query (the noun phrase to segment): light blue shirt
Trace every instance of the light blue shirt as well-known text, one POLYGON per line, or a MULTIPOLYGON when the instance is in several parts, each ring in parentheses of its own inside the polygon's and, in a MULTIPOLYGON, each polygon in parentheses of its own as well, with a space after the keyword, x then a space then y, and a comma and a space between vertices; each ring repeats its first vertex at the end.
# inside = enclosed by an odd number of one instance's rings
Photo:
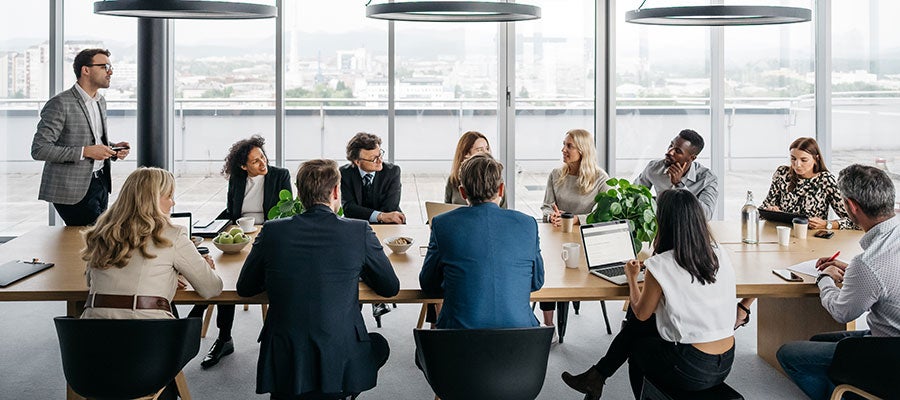
POLYGON ((671 180, 666 171, 665 159, 651 161, 641 173, 637 179, 637 183, 655 189, 657 195, 666 190, 678 188, 686 189, 695 195, 699 201, 708 221, 711 219, 715 210, 718 197, 717 177, 707 168, 696 161, 692 162, 690 167, 678 185, 672 185, 671 180))
MULTIPOLYGON (((368 220, 371 223, 377 223, 378 221, 377 217, 381 214, 381 212, 376 210, 374 210, 370 216, 368 220)), ((364 183, 365 179, 365 175, 370 174, 371 174, 374 183, 374 179, 376 172, 376 171, 371 172, 367 172, 358 167, 357 167, 361 177, 364 183)))

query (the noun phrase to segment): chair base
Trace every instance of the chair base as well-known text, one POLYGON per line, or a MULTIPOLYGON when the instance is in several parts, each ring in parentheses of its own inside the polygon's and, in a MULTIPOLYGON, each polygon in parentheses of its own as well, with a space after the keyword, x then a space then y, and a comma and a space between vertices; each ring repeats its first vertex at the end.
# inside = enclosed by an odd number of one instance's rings
POLYGON ((654 384, 645 377, 644 380, 640 400, 744 400, 743 396, 725 383, 724 382, 714 387, 700 391, 687 391, 667 388, 663 388, 654 384))
POLYGON ((882 400, 881 398, 865 391, 852 385, 846 384, 841 384, 836 387, 832 394, 830 398, 832 400, 841 400, 845 393, 852 393, 865 399, 870 400, 882 400))

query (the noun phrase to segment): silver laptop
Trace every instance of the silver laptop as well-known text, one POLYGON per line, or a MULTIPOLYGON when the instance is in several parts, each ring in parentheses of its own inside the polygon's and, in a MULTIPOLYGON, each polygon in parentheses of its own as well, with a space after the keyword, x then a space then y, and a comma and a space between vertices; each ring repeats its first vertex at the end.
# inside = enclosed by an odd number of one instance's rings
MULTIPOLYGON (((582 225, 581 230, 586 260, 590 273, 619 285, 627 284, 624 268, 627 261, 636 258, 633 246, 630 224, 627 219, 607 222, 582 225)), ((642 271, 638 277, 638 281, 643 281, 644 277, 642 271)))
POLYGON ((444 202, 436 202, 426 201, 425 205, 427 217, 427 223, 430 225, 433 218, 436 216, 460 207, 465 207, 464 205, 443 203, 444 202))

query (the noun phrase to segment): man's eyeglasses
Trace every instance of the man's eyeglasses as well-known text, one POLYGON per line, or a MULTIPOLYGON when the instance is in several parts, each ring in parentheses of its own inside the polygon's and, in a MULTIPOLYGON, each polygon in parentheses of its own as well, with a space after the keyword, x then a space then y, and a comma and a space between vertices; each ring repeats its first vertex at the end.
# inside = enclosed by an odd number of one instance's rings
POLYGON ((91 67, 100 66, 98 67, 103 67, 107 73, 113 69, 113 65, 109 63, 104 63, 106 64, 86 64, 86 66, 91 67))
POLYGON ((371 162, 372 163, 376 163, 380 160, 384 161, 383 160, 383 159, 385 152, 382 148, 379 155, 371 159, 358 158, 358 160, 363 161, 371 162))

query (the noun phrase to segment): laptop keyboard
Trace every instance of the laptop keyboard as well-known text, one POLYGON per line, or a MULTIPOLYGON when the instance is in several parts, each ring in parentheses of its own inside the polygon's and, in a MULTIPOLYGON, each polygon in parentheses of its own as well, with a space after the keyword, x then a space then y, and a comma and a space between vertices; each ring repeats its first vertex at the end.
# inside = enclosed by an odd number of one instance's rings
POLYGON ((607 276, 612 277, 618 276, 625 275, 624 268, 624 266, 615 266, 617 267, 613 267, 598 269, 600 270, 598 271, 607 276))

